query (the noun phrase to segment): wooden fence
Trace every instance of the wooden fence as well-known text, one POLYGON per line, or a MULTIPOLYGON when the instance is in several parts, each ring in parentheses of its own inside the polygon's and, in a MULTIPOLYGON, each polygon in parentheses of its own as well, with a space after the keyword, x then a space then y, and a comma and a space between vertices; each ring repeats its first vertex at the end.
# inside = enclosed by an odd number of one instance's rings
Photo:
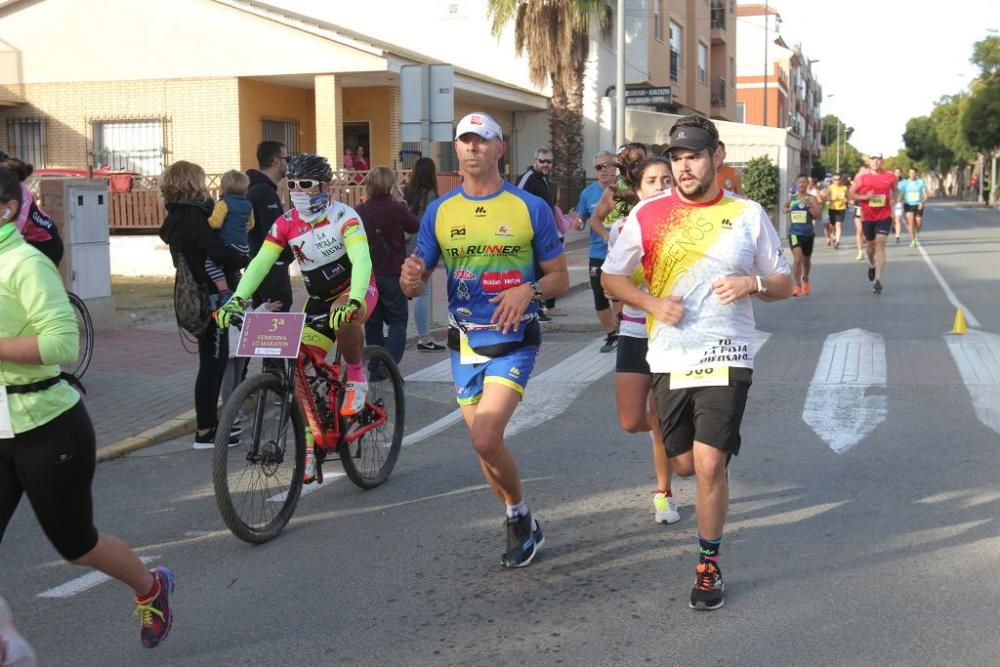
MULTIPOLYGON (((119 233, 158 229, 167 214, 159 190, 158 178, 144 177, 134 179, 130 192, 109 192, 109 228, 119 233)), ((334 198, 354 207, 364 200, 365 192, 363 184, 365 172, 339 174, 332 188, 334 198)), ((455 187, 460 181, 458 174, 450 173, 438 174, 438 190, 442 194, 455 187)), ((208 175, 209 190, 214 199, 218 197, 219 181, 220 175, 208 175)), ((287 209, 289 205, 287 186, 282 182, 279 186, 279 196, 287 209)), ((396 173, 400 183, 407 176, 408 172, 400 171, 396 173)))

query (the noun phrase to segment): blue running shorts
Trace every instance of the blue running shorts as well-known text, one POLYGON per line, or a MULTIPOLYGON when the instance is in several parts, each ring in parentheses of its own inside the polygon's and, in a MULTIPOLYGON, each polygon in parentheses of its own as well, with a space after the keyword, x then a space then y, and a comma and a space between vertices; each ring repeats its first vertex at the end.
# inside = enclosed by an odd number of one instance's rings
POLYGON ((535 365, 539 347, 526 345, 507 354, 478 364, 460 364, 460 351, 450 350, 451 363, 458 403, 462 405, 473 405, 481 400, 485 383, 500 383, 513 389, 523 396, 524 390, 535 365))

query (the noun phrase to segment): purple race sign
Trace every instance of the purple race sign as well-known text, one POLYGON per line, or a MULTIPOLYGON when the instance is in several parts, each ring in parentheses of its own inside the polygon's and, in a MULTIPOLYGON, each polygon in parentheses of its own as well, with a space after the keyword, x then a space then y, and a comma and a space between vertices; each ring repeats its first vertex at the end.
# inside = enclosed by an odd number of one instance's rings
POLYGON ((297 358, 306 316, 304 313, 264 312, 247 312, 244 316, 244 320, 236 356, 247 357, 297 358))

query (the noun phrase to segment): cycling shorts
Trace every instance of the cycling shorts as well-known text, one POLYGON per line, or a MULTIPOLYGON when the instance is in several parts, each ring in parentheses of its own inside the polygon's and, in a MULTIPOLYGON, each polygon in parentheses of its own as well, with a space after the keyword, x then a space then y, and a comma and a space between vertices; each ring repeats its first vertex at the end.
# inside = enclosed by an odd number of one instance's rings
POLYGON ((93 522, 93 508, 91 488, 96 465, 96 439, 93 427, 82 400, 69 409, 45 424, 18 434, 12 439, 0 439, 0 540, 22 496, 26 494, 44 533, 61 556, 68 561, 77 560, 92 550, 97 544, 98 534, 93 522))
POLYGON ((655 373, 652 377, 652 389, 664 441, 668 456, 674 457, 692 450, 695 440, 733 455, 738 454, 741 443, 739 432, 752 379, 752 369, 730 367, 729 386, 712 386, 669 390, 670 373, 655 373))
MULTIPOLYGON (((335 338, 335 334, 327 321, 321 325, 305 326, 302 335, 302 344, 321 349, 326 353, 331 352, 335 338)), ((329 314, 335 305, 346 303, 349 292, 348 290, 335 297, 324 299, 312 296, 307 299, 303 309, 307 316, 323 314, 329 314)), ((365 296, 365 302, 367 309, 364 322, 374 311, 378 302, 378 290, 373 275, 365 296)))
POLYGON ((646 357, 648 349, 648 339, 629 336, 619 335, 617 341, 616 373, 632 373, 650 375, 650 369, 646 357))
POLYGON ((491 358, 484 362, 473 364, 462 364, 460 351, 450 350, 451 365, 458 405, 474 405, 481 400, 485 383, 498 383, 515 390, 523 397, 525 387, 533 370, 539 349, 538 345, 525 345, 499 357, 491 358))
POLYGON ((815 237, 812 235, 803 235, 791 234, 789 237, 790 248, 793 249, 797 247, 801 249, 804 256, 809 257, 812 255, 815 237))
POLYGON ((862 224, 863 233, 865 240, 870 241, 874 240, 877 234, 887 236, 891 233, 892 221, 891 217, 883 220, 871 221, 864 220, 862 224))
POLYGON ((829 210, 829 219, 830 223, 843 222, 845 218, 846 210, 829 210))
POLYGON ((610 309, 610 302, 601 284, 602 265, 605 259, 589 258, 589 271, 590 283, 594 299, 595 310, 599 311, 610 309))
POLYGON ((904 213, 914 213, 916 217, 922 217, 923 213, 923 210, 919 204, 904 204, 904 213))

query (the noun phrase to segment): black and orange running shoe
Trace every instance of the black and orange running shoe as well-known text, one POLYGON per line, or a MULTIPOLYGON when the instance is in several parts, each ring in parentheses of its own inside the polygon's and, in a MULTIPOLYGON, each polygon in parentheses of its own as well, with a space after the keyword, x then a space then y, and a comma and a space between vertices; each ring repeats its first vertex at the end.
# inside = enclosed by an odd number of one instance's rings
POLYGON ((716 610, 724 605, 724 586, 721 571, 716 562, 708 560, 699 563, 696 569, 696 583, 692 590, 689 605, 692 609, 701 610, 716 610))

